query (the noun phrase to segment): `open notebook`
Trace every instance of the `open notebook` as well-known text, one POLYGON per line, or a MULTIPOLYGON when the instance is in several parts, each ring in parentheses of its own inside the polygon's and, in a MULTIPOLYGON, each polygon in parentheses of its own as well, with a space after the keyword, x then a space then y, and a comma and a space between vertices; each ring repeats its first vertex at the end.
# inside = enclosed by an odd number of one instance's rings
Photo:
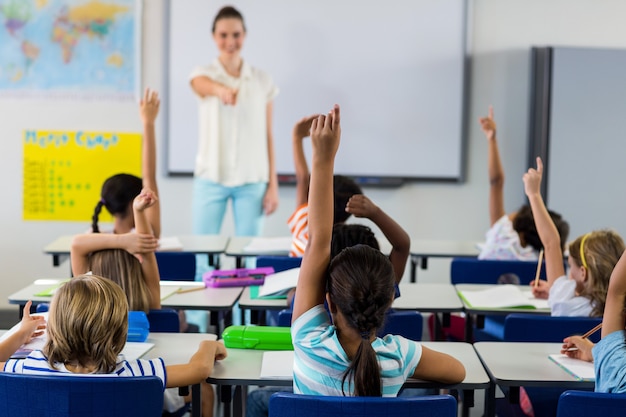
POLYGON ((583 381, 595 381, 595 372, 593 363, 577 359, 574 359, 562 354, 550 354, 549 358, 564 370, 578 380, 583 381))
POLYGON ((547 300, 534 298, 530 289, 523 289, 518 286, 507 284, 494 286, 483 290, 470 290, 458 291, 459 296, 470 306, 474 308, 509 308, 532 309, 550 309, 547 300))
POLYGON ((294 350, 288 351, 267 351, 263 353, 262 363, 260 377, 264 379, 292 379, 293 377, 294 350))

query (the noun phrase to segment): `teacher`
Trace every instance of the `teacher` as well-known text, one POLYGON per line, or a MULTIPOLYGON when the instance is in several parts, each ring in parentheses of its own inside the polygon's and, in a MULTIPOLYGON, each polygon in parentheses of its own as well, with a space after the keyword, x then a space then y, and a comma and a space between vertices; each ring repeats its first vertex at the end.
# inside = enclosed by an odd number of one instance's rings
POLYGON ((276 173, 272 129, 272 113, 273 99, 279 93, 270 76, 242 59, 241 52, 246 34, 243 17, 238 10, 229 5, 219 10, 213 22, 212 35, 220 55, 209 65, 195 68, 190 75, 191 87, 199 98, 199 144, 194 175, 193 198, 193 226, 195 234, 219 234, 228 201, 232 200, 235 234, 239 236, 257 236, 261 234, 264 214, 268 215, 274 212, 278 205, 278 182, 276 173))

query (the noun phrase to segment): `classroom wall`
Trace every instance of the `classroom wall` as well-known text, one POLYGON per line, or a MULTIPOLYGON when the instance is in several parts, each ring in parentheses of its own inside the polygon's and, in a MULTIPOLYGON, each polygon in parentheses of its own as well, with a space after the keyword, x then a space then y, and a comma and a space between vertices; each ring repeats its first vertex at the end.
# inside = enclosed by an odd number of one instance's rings
MULTIPOLYGON (((471 59, 468 74, 468 107, 466 181, 460 184, 436 183, 412 183, 396 189, 366 189, 367 194, 405 227, 414 238, 480 240, 488 226, 487 200, 486 145, 476 119, 486 113, 489 104, 494 104, 502 155, 507 178, 505 198, 507 212, 514 210, 525 201, 521 176, 525 170, 527 133, 529 48, 534 45, 626 47, 626 2, 617 0, 470 0, 468 40, 471 59)), ((85 231, 90 223, 42 222, 22 222, 22 130, 26 128, 141 131, 136 103, 118 102, 88 102, 0 99, 0 132, 4 148, 0 154, 0 177, 3 183, 0 209, 0 308, 10 308, 5 297, 37 278, 48 277, 66 277, 69 272, 69 263, 53 269, 50 257, 42 254, 42 248, 60 234, 70 234, 85 231)), ((165 0, 144 0, 143 35, 143 85, 164 90, 164 34, 165 0)), ((161 151, 159 183, 162 204, 163 235, 191 234, 191 216, 186 213, 184 202, 191 200, 191 179, 165 177, 164 156, 161 151)), ((279 210, 266 220, 265 236, 287 235, 285 221, 294 207, 294 187, 285 186, 280 189, 281 204, 279 210)), ((431 261, 428 271, 420 271, 418 279, 425 281, 447 280, 448 261, 431 261)), ((165 149, 162 140, 163 124, 158 124, 159 150, 165 149)), ((223 234, 232 234, 232 220, 227 217, 223 234)), ((274 132, 277 137, 290 132, 274 132)), ((213 16, 206 16, 208 25, 213 16)))

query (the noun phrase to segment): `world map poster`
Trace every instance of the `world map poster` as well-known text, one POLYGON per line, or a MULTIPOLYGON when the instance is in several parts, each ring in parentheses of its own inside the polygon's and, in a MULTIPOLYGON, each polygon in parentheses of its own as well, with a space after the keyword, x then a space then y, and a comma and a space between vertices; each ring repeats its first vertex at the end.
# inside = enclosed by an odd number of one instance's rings
POLYGON ((104 97, 132 99, 139 84, 140 0, 0 0, 0 96, 39 96, 104 97))

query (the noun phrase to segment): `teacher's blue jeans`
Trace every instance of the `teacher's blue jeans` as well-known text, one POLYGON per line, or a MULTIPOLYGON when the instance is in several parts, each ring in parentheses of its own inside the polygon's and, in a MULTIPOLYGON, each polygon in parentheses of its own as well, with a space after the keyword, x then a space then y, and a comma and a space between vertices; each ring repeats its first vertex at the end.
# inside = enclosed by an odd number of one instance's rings
POLYGON ((222 224, 228 201, 232 201, 234 223, 235 223, 235 236, 258 236, 262 233, 263 217, 263 200, 267 187, 267 183, 252 183, 233 187, 229 187, 201 178, 194 178, 193 193, 193 229, 195 234, 210 234, 215 235, 220 234, 222 224))

